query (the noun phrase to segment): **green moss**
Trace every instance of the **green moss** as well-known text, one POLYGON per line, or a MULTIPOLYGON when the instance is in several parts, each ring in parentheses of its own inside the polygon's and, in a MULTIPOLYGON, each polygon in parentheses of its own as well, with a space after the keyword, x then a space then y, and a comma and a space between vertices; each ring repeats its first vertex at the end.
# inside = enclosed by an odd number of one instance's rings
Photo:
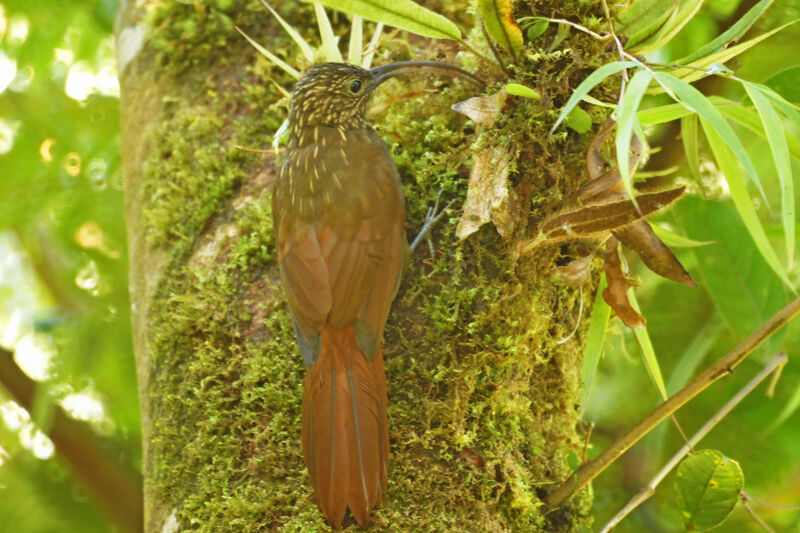
MULTIPOLYGON (((511 183, 520 206, 516 233, 505 242, 489 224, 462 243, 455 243, 458 209, 434 230, 432 255, 424 243, 413 256, 387 327, 386 344, 392 462, 388 491, 373 517, 376 531, 563 531, 585 522, 590 500, 586 491, 560 512, 543 515, 541 499, 548 486, 568 476, 567 455, 582 445, 575 430, 582 343, 580 333, 564 345, 554 342, 570 331, 577 314, 579 291, 554 285, 546 274, 566 252, 554 247, 519 259, 514 252, 542 218, 556 209, 580 186, 587 138, 565 133, 549 139, 546 132, 575 82, 605 59, 595 42, 580 36, 570 40, 570 48, 549 52, 529 50, 520 62, 518 79, 547 97, 550 106, 524 99, 513 100, 493 129, 475 134, 473 125, 448 107, 469 94, 467 86, 418 80, 408 83, 415 89, 438 87, 436 93, 396 103, 376 121, 401 170, 408 206, 408 227, 412 237, 435 199, 464 201, 472 151, 498 143, 513 143, 521 152, 511 183)), ((231 72, 226 58, 253 52, 232 44, 225 20, 234 10, 219 10, 168 3, 152 9, 151 22, 161 29, 155 52, 182 83, 163 108, 154 149, 145 168, 145 220, 150 244, 170 256, 152 304, 150 348, 154 364, 150 382, 152 414, 149 481, 165 507, 177 509, 184 528, 205 531, 322 531, 328 529, 313 504, 301 455, 300 418, 303 370, 275 268, 267 183, 274 170, 264 156, 242 151, 233 144, 263 149, 283 117, 275 105, 281 95, 267 80, 274 76, 287 87, 291 82, 255 58, 251 69, 231 72), (214 72, 188 68, 193 61, 211 61, 214 72), (188 18, 175 28, 170 25, 180 14, 188 18)))

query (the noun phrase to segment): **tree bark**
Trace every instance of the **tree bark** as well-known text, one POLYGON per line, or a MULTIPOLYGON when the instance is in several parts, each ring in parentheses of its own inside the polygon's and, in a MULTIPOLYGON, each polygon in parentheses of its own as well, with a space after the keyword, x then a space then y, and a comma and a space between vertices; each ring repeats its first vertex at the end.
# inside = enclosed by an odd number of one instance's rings
MULTIPOLYGON (((280 285, 271 230, 269 186, 275 172, 275 157, 242 150, 239 145, 263 150, 286 114, 273 80, 288 88, 292 82, 233 31, 234 24, 296 64, 300 55, 258 2, 220 0, 206 3, 155 2, 122 6, 118 24, 124 161, 134 329, 143 429, 146 531, 311 531, 327 529, 313 501, 301 453, 300 430, 303 367, 280 285)), ((605 59, 595 40, 573 32, 553 51, 545 50, 556 34, 553 27, 537 49, 532 45, 518 61, 516 80, 540 92, 543 101, 512 100, 494 128, 476 131, 471 123, 448 107, 474 93, 474 87, 450 81, 435 85, 430 79, 407 82, 412 90, 438 90, 393 105, 374 120, 392 149, 404 181, 409 216, 408 233, 413 237, 437 194, 458 199, 451 216, 433 232, 432 247, 421 245, 411 260, 384 333, 389 397, 391 456, 389 488, 372 517, 375 531, 569 531, 586 522, 590 499, 586 491, 547 514, 541 504, 549 487, 569 476, 568 458, 578 456, 582 442, 576 429, 584 324, 563 344, 578 318, 579 298, 584 298, 584 323, 593 292, 556 285, 547 272, 579 248, 565 244, 520 257, 518 244, 530 238, 539 221, 559 208, 581 184, 587 139, 572 132, 547 138, 556 110, 582 78, 605 59), (517 155, 503 238, 490 223, 460 243, 454 237, 474 152, 498 148, 517 155)), ((313 42, 313 15, 310 5, 287 1, 272 4, 313 42)), ((514 15, 544 14, 578 20, 589 13, 564 13, 561 2, 517 2, 514 15)), ((456 47, 450 42, 430 42, 415 58, 456 61, 456 47)), ((502 79, 489 66, 459 56, 469 68, 490 79, 502 79)), ((405 47, 391 47, 383 61, 408 59, 405 47)))

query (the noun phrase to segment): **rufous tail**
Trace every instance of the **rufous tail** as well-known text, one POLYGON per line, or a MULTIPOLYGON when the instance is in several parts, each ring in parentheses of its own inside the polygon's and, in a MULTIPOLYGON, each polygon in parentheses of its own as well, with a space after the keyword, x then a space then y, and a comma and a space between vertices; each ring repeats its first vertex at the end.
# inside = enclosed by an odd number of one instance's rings
POLYGON ((326 325, 322 331, 321 348, 316 361, 308 368, 304 384, 302 440, 304 456, 318 506, 334 528, 339 528, 348 506, 360 526, 366 527, 370 520, 370 509, 380 503, 382 491, 386 489, 389 452, 386 381, 381 350, 369 361, 357 346, 353 327, 338 330, 326 325))

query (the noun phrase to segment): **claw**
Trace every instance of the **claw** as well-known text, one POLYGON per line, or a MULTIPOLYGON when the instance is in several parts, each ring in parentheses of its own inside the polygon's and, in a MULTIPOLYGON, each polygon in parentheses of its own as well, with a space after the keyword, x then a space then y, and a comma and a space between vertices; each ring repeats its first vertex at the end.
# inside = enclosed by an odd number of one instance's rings
POLYGON ((412 254, 423 238, 429 237, 427 239, 431 255, 434 255, 434 249, 433 244, 430 239, 429 233, 435 225, 440 220, 455 201, 454 199, 450 201, 439 211, 437 212, 442 191, 441 189, 437 195, 435 203, 433 207, 428 208, 423 225, 419 232, 410 245, 410 250, 412 254))

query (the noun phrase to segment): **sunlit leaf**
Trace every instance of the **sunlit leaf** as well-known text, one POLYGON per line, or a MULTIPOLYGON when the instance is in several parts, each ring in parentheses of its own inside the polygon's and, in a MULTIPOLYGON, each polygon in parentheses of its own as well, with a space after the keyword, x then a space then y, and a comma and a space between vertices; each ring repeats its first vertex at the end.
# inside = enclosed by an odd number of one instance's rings
POLYGON ((680 31, 694 16, 703 4, 705 0, 681 0, 675 3, 676 7, 669 18, 665 22, 656 32, 645 40, 637 44, 630 49, 634 54, 641 55, 646 54, 662 48, 677 35, 680 31))
POLYGON ((273 9, 271 5, 264 0, 261 0, 262 4, 268 9, 298 46, 306 60, 310 63, 314 63, 314 52, 312 48, 308 43, 293 26, 288 23, 273 9))
POLYGON ((719 313, 714 312, 703 326, 697 332, 678 358, 676 363, 667 381, 667 393, 671 396, 686 385, 701 363, 711 350, 720 333, 724 330, 725 324, 719 313))
MULTIPOLYGON (((715 101, 715 105, 726 118, 743 126, 766 140, 766 134, 763 129, 763 125, 758 115, 752 108, 741 105, 721 105, 717 104, 716 100, 722 100, 715 97, 712 101, 715 101)), ((784 130, 790 154, 795 159, 800 160, 800 138, 784 130)), ((774 104, 779 106, 779 104, 773 100, 774 104)))
POLYGON ((455 24, 441 15, 429 10, 410 0, 322 0, 320 3, 333 8, 359 15, 366 19, 383 23, 421 35, 429 37, 454 40, 461 40, 461 32, 455 24))
POLYGON ((637 118, 636 114, 642 98, 652 78, 651 72, 644 70, 639 70, 633 76, 624 93, 621 104, 618 109, 617 122, 617 128, 615 140, 617 161, 622 181, 630 197, 634 195, 631 171, 628 163, 631 140, 637 118))
POLYGON ((689 248, 706 246, 714 243, 716 241, 697 241, 675 233, 665 229, 655 224, 651 224, 652 229, 658 237, 664 241, 664 243, 671 247, 682 247, 689 248))
POLYGON ((630 61, 619 61, 604 65, 593 72, 582 82, 578 86, 568 100, 562 109, 556 121, 549 131, 551 135, 560 124, 582 99, 584 95, 588 93, 598 84, 608 77, 619 72, 624 69, 638 66, 637 63, 630 61))
POLYGON ((320 36, 322 42, 321 49, 323 56, 326 61, 341 62, 343 61, 337 42, 337 38, 334 33, 329 19, 325 10, 321 3, 317 2, 313 2, 317 22, 320 36))
POLYGON ((637 111, 638 119, 642 125, 654 125, 669 122, 686 116, 692 114, 692 111, 682 104, 669 104, 661 106, 637 111))
MULTIPOLYGON (((748 230, 738 213, 732 206, 709 200, 688 196, 676 205, 671 211, 688 237, 694 240, 716 241, 708 246, 686 249, 685 254, 696 257, 694 273, 698 275, 701 288, 706 291, 731 330, 741 338, 747 336, 787 303, 787 289, 769 266, 748 234, 748 230)), ((778 332, 769 339, 763 351, 771 354, 779 346, 784 333, 778 332)))
POLYGON ((532 89, 526 86, 520 84, 514 83, 509 83, 505 86, 508 93, 516 96, 520 96, 528 98, 532 98, 538 100, 540 99, 540 95, 532 89))
POLYGON ((738 462, 723 456, 718 450, 702 450, 683 460, 677 470, 675 486, 678 496, 683 521, 686 529, 703 531, 718 526, 729 516, 736 504, 744 486, 744 477, 738 462))
POLYGON ((710 42, 698 49, 690 55, 675 61, 676 64, 683 65, 688 64, 720 50, 730 42, 735 41, 742 37, 760 17, 763 12, 775 1, 773 0, 761 0, 731 26, 723 33, 710 42))
POLYGON ((360 65, 363 46, 363 22, 362 17, 353 14, 348 51, 348 62, 355 65, 360 65))
POLYGON ((494 41, 504 49, 511 51, 515 54, 522 50, 523 46, 523 38, 522 33, 513 16, 511 0, 478 0, 478 6, 487 31, 494 41))
POLYGON ((605 301, 602 295, 608 285, 605 275, 602 275, 597 290, 590 319, 590 323, 583 355, 582 377, 583 391, 581 406, 583 410, 588 403, 594 378, 604 346, 608 324, 611 314, 611 308, 605 301))
MULTIPOLYGON (((671 72, 672 76, 679 78, 688 83, 698 80, 709 74, 704 70, 717 63, 724 63, 737 56, 780 31, 793 24, 798 21, 795 20, 781 26, 752 39, 724 49, 720 51, 694 61, 671 72)), ((652 91, 654 94, 661 91, 656 90, 652 91)))
POLYGON ((588 132, 592 126, 592 120, 588 113, 579 107, 575 107, 567 116, 564 122, 569 128, 581 134, 588 132))
POLYGON ((795 209, 794 190, 788 145, 780 118, 767 97, 755 85, 745 82, 744 86, 761 119, 772 154, 781 187, 782 199, 782 205, 781 214, 783 222, 787 255, 787 261, 790 270, 794 260, 795 236, 795 209))
POLYGON ((241 28, 236 27, 237 31, 247 39, 257 50, 274 64, 296 79, 300 79, 301 73, 292 67, 268 50, 259 44, 240 29, 241 28))
POLYGON ((744 182, 743 177, 728 146, 719 134, 705 119, 701 119, 703 128, 717 162, 728 184, 732 199, 743 221, 762 256, 782 281, 789 287, 793 286, 784 267, 770 245, 763 227, 758 217, 744 182))
POLYGON ((711 101, 697 89, 687 83, 672 76, 662 73, 655 73, 656 79, 670 88, 681 102, 700 116, 719 136, 724 143, 743 165, 765 199, 766 195, 760 182, 758 175, 748 154, 743 145, 734 131, 711 101))
POLYGON ((795 67, 783 71, 771 77, 765 84, 789 101, 796 103, 800 103, 800 67, 795 67))
POLYGON ((700 179, 699 141, 698 131, 699 127, 698 120, 696 115, 681 117, 681 137, 686 157, 687 164, 696 181, 700 179))
POLYGON ((637 0, 628 7, 617 14, 618 21, 615 28, 618 34, 628 37, 628 46, 633 46, 651 36, 664 25, 667 20, 675 14, 678 4, 675 0, 637 0))
MULTIPOLYGON (((643 327, 634 329, 633 331, 641 350, 646 369, 657 389, 662 400, 667 400, 667 395, 666 388, 663 377, 646 325, 643 327)), ((630 290, 628 295, 631 305, 636 312, 642 314, 634 291, 630 290)))

